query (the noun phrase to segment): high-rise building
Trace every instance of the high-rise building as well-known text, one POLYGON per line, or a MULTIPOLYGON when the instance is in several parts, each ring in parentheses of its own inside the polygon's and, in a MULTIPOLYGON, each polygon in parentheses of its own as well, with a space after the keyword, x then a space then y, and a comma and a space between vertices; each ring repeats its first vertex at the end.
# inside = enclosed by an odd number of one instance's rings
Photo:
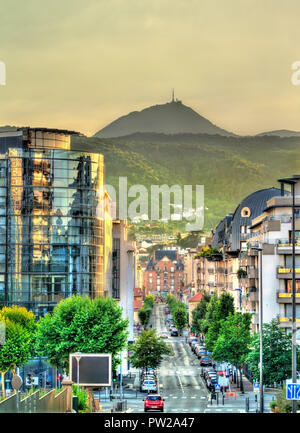
POLYGON ((104 294, 103 280, 104 252, 104 225, 103 218, 99 216, 99 189, 104 183, 103 156, 99 154, 71 150, 70 146, 71 136, 79 134, 71 131, 40 128, 21 128, 14 130, 0 133, 0 304, 5 305, 20 304, 30 309, 38 316, 52 310, 56 303, 64 298, 77 294, 87 295, 93 298, 104 294))

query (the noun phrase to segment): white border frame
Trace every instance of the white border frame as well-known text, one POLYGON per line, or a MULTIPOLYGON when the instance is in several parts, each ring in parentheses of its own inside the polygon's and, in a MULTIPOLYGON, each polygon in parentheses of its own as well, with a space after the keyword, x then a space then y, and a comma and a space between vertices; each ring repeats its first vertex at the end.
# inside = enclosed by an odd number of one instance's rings
MULTIPOLYGON (((90 384, 82 383, 78 382, 80 386, 93 387, 106 387, 104 386, 110 387, 111 385, 112 365, 112 354, 106 353, 108 354, 101 354, 97 353, 91 354, 86 354, 82 353, 83 354, 80 354, 81 358, 86 357, 105 357, 109 359, 109 383, 92 383, 94 384, 88 383, 90 384)), ((75 357, 79 355, 76 353, 71 353, 73 354, 69 354, 69 372, 70 380, 72 380, 72 358, 77 358, 75 357)), ((74 381, 74 385, 77 385, 77 381, 76 384, 74 381)), ((80 369, 80 365, 79 363, 79 367, 80 369)), ((80 379, 80 374, 79 377, 80 379)))

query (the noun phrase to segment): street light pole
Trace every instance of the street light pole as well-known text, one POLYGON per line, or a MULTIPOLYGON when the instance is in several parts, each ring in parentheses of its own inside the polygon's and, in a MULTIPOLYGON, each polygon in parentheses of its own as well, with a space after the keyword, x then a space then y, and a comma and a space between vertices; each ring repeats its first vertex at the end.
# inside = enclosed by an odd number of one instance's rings
POLYGON ((264 401, 263 378, 263 294, 262 289, 263 291, 262 280, 262 248, 258 247, 252 247, 253 250, 257 250, 259 255, 259 311, 259 324, 260 346, 260 363, 259 367, 260 373, 259 387, 260 397, 260 413, 264 413, 264 401))
POLYGON ((263 306, 262 285, 262 250, 261 248, 258 250, 259 254, 259 277, 260 275, 259 282, 259 318, 260 338, 260 413, 264 413, 264 402, 263 381, 263 306))
POLYGON ((81 357, 81 353, 79 352, 78 351, 75 355, 75 357, 77 361, 77 385, 79 386, 80 381, 79 380, 79 364, 81 357))
MULTIPOLYGON (((296 295, 295 272, 295 183, 292 183, 291 187, 292 195, 292 266, 293 270, 292 277, 292 382, 297 384, 297 363, 296 340, 296 295)), ((297 413, 297 401, 292 399, 292 413, 297 413)))

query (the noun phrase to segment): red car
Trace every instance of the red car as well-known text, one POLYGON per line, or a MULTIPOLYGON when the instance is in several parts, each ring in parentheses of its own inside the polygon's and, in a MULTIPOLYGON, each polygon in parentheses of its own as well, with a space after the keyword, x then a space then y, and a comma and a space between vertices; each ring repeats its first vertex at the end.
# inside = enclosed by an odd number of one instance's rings
POLYGON ((144 411, 146 412, 149 410, 157 410, 163 412, 164 410, 164 400, 160 395, 156 394, 149 394, 144 401, 144 411))

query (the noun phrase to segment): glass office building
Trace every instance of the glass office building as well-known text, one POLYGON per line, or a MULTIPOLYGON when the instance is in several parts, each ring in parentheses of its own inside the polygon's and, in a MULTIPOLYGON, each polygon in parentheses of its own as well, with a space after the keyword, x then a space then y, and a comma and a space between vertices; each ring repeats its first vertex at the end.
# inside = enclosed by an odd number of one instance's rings
POLYGON ((51 311, 57 302, 74 294, 88 295, 92 298, 103 295, 104 231, 104 222, 99 213, 99 189, 104 183, 103 155, 99 154, 70 150, 70 141, 75 132, 59 130, 31 128, 23 128, 0 133, 0 306, 16 304, 25 306, 39 316, 51 311))

